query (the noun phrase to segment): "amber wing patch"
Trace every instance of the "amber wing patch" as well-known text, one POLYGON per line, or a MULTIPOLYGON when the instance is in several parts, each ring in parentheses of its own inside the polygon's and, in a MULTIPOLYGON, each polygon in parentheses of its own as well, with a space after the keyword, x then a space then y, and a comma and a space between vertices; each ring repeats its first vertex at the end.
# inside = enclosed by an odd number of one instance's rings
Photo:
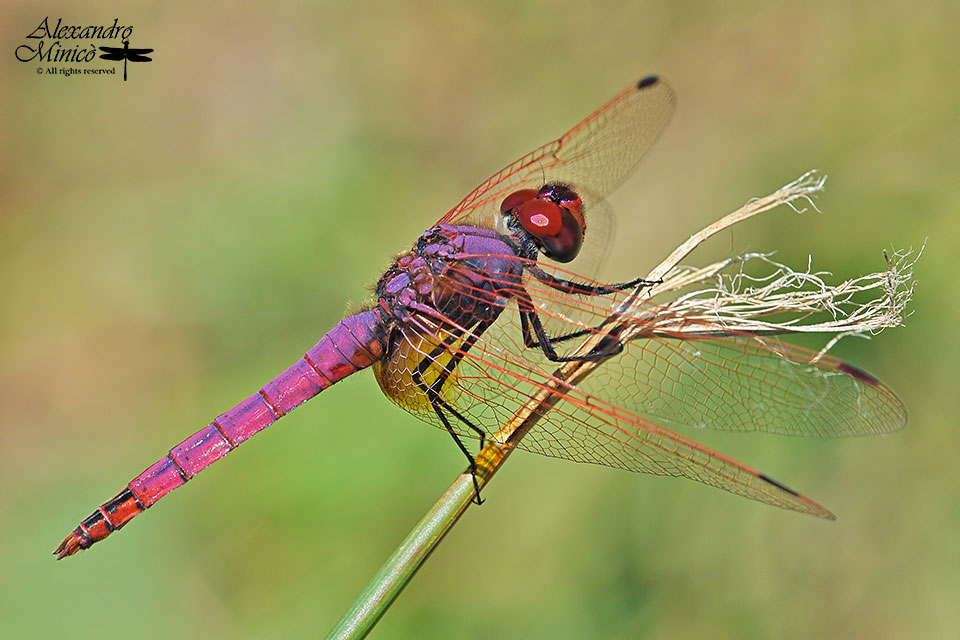
MULTIPOLYGON (((414 374, 418 370, 422 372, 420 376, 423 385, 432 386, 443 372, 458 348, 459 342, 441 349, 441 339, 436 336, 408 331, 397 343, 391 355, 374 365, 374 374, 384 394, 398 405, 415 414, 426 412, 432 413, 430 402, 422 386, 418 385, 414 374)), ((456 405, 462 390, 459 384, 456 368, 444 382, 439 396, 452 405, 456 405)))

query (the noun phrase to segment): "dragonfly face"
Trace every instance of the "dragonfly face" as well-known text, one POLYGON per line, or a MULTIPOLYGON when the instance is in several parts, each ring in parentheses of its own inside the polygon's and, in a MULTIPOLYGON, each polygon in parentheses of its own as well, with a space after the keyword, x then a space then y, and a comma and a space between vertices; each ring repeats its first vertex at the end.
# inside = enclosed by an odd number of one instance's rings
POLYGON ((538 190, 522 189, 514 192, 504 199, 499 209, 506 227, 520 246, 525 247, 531 244, 550 259, 563 263, 571 262, 580 253, 586 228, 582 198, 564 183, 549 183, 538 190))

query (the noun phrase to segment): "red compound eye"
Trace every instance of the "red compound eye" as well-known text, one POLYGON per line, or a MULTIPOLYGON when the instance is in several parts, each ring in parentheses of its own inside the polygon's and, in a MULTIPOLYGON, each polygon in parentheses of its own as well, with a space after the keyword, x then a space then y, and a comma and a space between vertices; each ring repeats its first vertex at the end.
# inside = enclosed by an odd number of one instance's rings
POLYGON ((537 238, 542 252, 548 257, 562 263, 571 262, 579 253, 582 245, 583 237, 582 228, 576 218, 566 208, 561 208, 562 216, 562 223, 561 228, 555 236, 537 238))
POLYGON ((505 198, 501 204, 500 209, 503 214, 512 212, 525 203, 537 197, 537 191, 533 189, 523 189, 512 193, 505 198))
POLYGON ((560 232, 563 221, 562 211, 556 203, 538 199, 528 201, 522 205, 517 213, 517 219, 524 229, 535 236, 542 238, 555 236, 560 232))

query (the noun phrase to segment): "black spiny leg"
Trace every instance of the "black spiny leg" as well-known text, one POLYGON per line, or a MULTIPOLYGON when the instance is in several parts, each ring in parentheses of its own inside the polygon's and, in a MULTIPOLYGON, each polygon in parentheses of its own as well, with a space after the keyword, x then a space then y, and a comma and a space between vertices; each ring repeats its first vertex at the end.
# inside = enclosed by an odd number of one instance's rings
POLYGON ((629 282, 612 284, 594 285, 579 283, 555 277, 534 264, 527 269, 535 279, 555 289, 568 294, 592 296, 604 295, 637 287, 650 287, 662 283, 663 279, 655 280, 647 280, 643 278, 637 278, 629 282))
MULTIPOLYGON (((603 323, 595 327, 579 330, 559 336, 552 337, 548 336, 529 296, 526 291, 522 290, 516 294, 522 306, 526 306, 527 310, 520 309, 521 324, 525 346, 529 348, 539 347, 547 358, 553 362, 590 361, 601 359, 620 353, 623 348, 622 343, 613 336, 586 355, 577 357, 559 356, 553 346, 558 343, 598 332, 602 328, 603 323)), ((535 265, 527 268, 534 278, 552 288, 565 293, 576 295, 594 296, 605 295, 637 287, 649 287, 664 282, 661 280, 650 280, 638 278, 628 282, 595 286, 557 278, 535 265)))
POLYGON ((426 395, 439 419, 467 459, 473 480, 475 491, 474 502, 479 505, 483 503, 476 475, 476 464, 474 458, 452 427, 444 412, 445 409, 479 436, 481 449, 483 448, 486 436, 485 431, 475 425, 461 413, 440 396, 443 385, 469 350, 492 323, 493 319, 479 323, 475 329, 463 342, 458 351, 452 354, 449 360, 432 384, 428 386, 421 377, 440 354, 450 349, 460 336, 451 335, 444 339, 430 354, 423 358, 411 375, 413 381, 426 395))
MULTIPOLYGON (((529 312, 521 311, 520 316, 524 343, 527 348, 539 348, 541 343, 532 330, 528 318, 529 312)), ((551 345, 588 335, 595 334, 601 327, 597 327, 578 330, 570 333, 551 337, 547 335, 547 341, 551 345)))
POLYGON ((529 296, 524 289, 517 293, 521 323, 525 345, 529 348, 539 347, 544 354, 550 361, 558 363, 576 361, 594 361, 607 358, 623 351, 623 344, 614 336, 608 336, 592 351, 582 356, 560 356, 553 347, 554 343, 589 334, 594 334, 601 330, 604 323, 592 328, 581 330, 555 338, 550 338, 547 334, 529 296), (530 335, 532 329, 534 336, 530 335))

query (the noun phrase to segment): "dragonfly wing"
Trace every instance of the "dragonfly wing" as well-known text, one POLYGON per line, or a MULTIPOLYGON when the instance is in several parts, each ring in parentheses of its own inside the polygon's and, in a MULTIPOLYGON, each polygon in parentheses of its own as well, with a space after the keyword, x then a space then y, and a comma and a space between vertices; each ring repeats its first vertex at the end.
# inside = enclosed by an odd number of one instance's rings
POLYGON ((560 138, 527 154, 484 181, 441 219, 440 223, 465 224, 493 228, 501 201, 512 192, 524 188, 538 188, 549 181, 561 181, 583 190, 585 212, 590 212, 590 196, 604 198, 631 175, 666 127, 675 107, 675 96, 664 80, 654 77, 649 77, 632 84, 560 138))
POLYGON ((630 341, 599 379, 584 381, 587 391, 598 390, 608 381, 617 381, 617 385, 605 387, 605 397, 644 415, 672 424, 731 431, 756 431, 796 436, 830 437, 886 434, 906 425, 906 409, 891 390, 866 373, 832 356, 824 356, 771 338, 742 335, 691 337, 689 324, 681 331, 671 331, 630 341))
MULTIPOLYGON (((570 296, 529 277, 523 285, 538 313, 559 336, 613 322, 623 329, 642 329, 642 336, 623 344, 623 352, 606 360, 591 375, 574 385, 555 378, 558 365, 548 360, 541 349, 525 344, 516 299, 507 301, 498 321, 468 350, 441 395, 460 414, 490 434, 509 421, 535 393, 549 393, 559 399, 520 442, 518 447, 544 455, 659 475, 682 476, 781 507, 830 518, 829 511, 761 473, 657 423, 820 436, 886 432, 902 426, 906 414, 895 395, 868 374, 836 360, 774 340, 725 331, 719 326, 682 319, 666 308, 645 304, 629 316, 619 313, 627 294, 594 297, 570 296)), ((422 317, 416 335, 430 335, 429 344, 404 339, 409 346, 400 357, 390 357, 378 376, 391 398, 413 414, 437 426, 443 427, 425 395, 410 382, 412 365, 439 372, 460 349, 470 330, 422 317), (453 337, 447 350, 437 348, 446 337, 453 337)), ((452 419, 451 424, 460 435, 474 437, 472 430, 452 419)), ((563 352, 578 344, 582 337, 555 345, 563 352)))
MULTIPOLYGON (((606 466, 655 475, 685 477, 772 505, 826 518, 835 517, 827 509, 761 473, 690 439, 601 400, 577 387, 559 382, 550 372, 553 368, 537 366, 528 358, 521 356, 513 324, 494 326, 465 354, 456 371, 456 378, 445 387, 442 396, 456 411, 491 435, 517 412, 535 394, 549 389, 561 399, 552 410, 543 414, 535 425, 518 444, 519 448, 546 456, 606 466)), ((381 385, 392 400, 417 417, 441 429, 445 429, 426 397, 411 381, 412 368, 425 360, 433 371, 439 371, 458 347, 454 346, 441 357, 432 356, 433 351, 418 337, 404 337, 403 356, 389 358, 376 372, 381 385)), ((460 437, 477 438, 476 434, 463 423, 447 414, 452 428, 460 437)), ((471 335, 470 331, 457 331, 464 338, 471 335)), ((504 314, 517 311, 509 307, 504 314)))
MULTIPOLYGON (((797 436, 828 437, 871 435, 893 432, 906 424, 906 409, 893 392, 872 376, 832 356, 820 354, 772 338, 732 331, 714 324, 684 318, 665 307, 642 301, 635 303, 629 316, 619 313, 630 294, 622 293, 590 298, 569 296, 530 278, 525 286, 544 322, 552 327, 556 336, 580 326, 596 326, 605 321, 617 323, 640 335, 624 344, 623 352, 604 363, 602 370, 584 380, 580 387, 645 418, 675 425, 733 431, 756 431, 797 436)), ((571 275, 543 264, 543 270, 553 270, 559 278, 571 275)))

